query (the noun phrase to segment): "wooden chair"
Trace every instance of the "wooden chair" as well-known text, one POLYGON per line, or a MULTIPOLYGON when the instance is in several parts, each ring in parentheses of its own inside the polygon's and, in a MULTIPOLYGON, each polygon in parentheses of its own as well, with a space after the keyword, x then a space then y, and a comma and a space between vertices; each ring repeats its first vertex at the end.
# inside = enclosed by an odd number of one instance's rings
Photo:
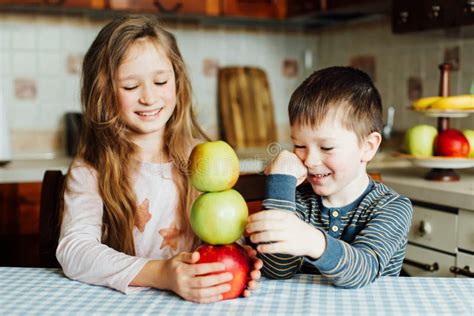
POLYGON ((56 258, 55 254, 58 242, 60 232, 59 211, 61 205, 64 181, 65 176, 58 170, 47 170, 44 175, 43 179, 41 192, 40 211, 40 266, 51 268, 60 266, 56 258))

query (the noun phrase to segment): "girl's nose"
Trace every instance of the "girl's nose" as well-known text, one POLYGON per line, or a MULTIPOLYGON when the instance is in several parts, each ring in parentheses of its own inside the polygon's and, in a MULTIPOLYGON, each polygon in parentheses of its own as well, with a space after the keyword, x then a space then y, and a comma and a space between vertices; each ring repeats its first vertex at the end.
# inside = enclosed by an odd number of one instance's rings
POLYGON ((153 105, 155 104, 157 100, 157 96, 154 94, 153 89, 148 87, 144 87, 141 94, 139 101, 141 104, 146 105, 153 105))

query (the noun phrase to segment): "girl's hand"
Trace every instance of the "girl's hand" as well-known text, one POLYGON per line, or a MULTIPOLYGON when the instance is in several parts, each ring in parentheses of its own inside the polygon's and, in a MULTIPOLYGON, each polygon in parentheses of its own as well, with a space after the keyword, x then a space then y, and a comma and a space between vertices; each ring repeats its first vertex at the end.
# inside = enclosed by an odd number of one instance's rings
POLYGON ((209 303, 218 301, 223 299, 222 294, 230 290, 230 285, 226 283, 232 279, 233 275, 227 272, 211 275, 204 275, 207 274, 222 271, 226 268, 223 263, 209 263, 197 264, 199 257, 199 252, 190 253, 181 253, 174 257, 166 261, 163 272, 168 278, 167 282, 168 284, 167 288, 173 291, 184 299, 198 303, 209 303))
POLYGON ((251 242, 258 244, 257 251, 264 253, 278 253, 296 256, 308 256, 317 259, 323 254, 326 246, 326 241, 323 233, 317 229, 301 220, 294 214, 288 211, 274 210, 265 210, 251 215, 248 219, 246 230, 249 233, 251 242))
POLYGON ((247 245, 243 245, 243 247, 247 253, 247 254, 250 258, 253 264, 253 269, 250 273, 250 280, 249 280, 247 289, 245 289, 243 293, 244 297, 248 297, 250 296, 252 291, 258 289, 259 285, 258 280, 260 279, 261 275, 260 269, 262 268, 263 264, 262 260, 258 258, 257 257, 257 251, 251 247, 247 245))

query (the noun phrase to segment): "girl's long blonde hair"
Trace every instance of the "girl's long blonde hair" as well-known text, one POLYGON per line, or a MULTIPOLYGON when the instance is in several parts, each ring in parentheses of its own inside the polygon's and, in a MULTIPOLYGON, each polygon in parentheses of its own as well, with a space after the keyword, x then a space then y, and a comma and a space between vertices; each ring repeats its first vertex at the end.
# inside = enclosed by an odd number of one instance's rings
POLYGON ((118 100, 117 72, 120 65, 128 49, 138 40, 149 40, 163 48, 173 66, 176 80, 176 108, 165 126, 164 139, 164 154, 173 162, 173 177, 178 193, 177 221, 182 233, 185 249, 190 250, 197 245, 198 241, 191 229, 188 212, 196 194, 189 181, 187 170, 189 153, 197 139, 208 139, 197 124, 192 108, 192 91, 186 68, 174 36, 160 26, 158 21, 154 16, 129 15, 114 19, 101 30, 84 57, 82 74, 81 99, 83 114, 83 129, 78 154, 98 172, 98 188, 104 204, 102 230, 102 242, 115 249, 130 255, 135 255, 133 233, 137 203, 132 181, 134 171, 137 166, 135 159, 138 150, 136 145, 131 141, 127 127, 120 118, 120 108, 118 100))

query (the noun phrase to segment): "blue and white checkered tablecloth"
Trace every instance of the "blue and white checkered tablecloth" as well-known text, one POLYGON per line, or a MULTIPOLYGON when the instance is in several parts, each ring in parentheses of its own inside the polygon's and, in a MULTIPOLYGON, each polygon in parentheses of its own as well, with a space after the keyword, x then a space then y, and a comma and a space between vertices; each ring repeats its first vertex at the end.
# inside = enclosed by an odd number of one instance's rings
POLYGON ((332 315, 405 315, 474 315, 474 280, 456 278, 423 278, 383 277, 372 284, 360 289, 338 289, 328 283, 326 279, 319 276, 299 275, 289 280, 262 280, 260 289, 253 293, 250 298, 242 298, 210 304, 197 304, 185 301, 172 293, 150 289, 133 294, 125 295, 111 289, 89 285, 68 279, 57 269, 0 267, 0 315, 54 315, 81 314, 85 315, 102 314, 111 315, 115 314, 140 315, 152 314, 175 315, 287 315, 332 315))

